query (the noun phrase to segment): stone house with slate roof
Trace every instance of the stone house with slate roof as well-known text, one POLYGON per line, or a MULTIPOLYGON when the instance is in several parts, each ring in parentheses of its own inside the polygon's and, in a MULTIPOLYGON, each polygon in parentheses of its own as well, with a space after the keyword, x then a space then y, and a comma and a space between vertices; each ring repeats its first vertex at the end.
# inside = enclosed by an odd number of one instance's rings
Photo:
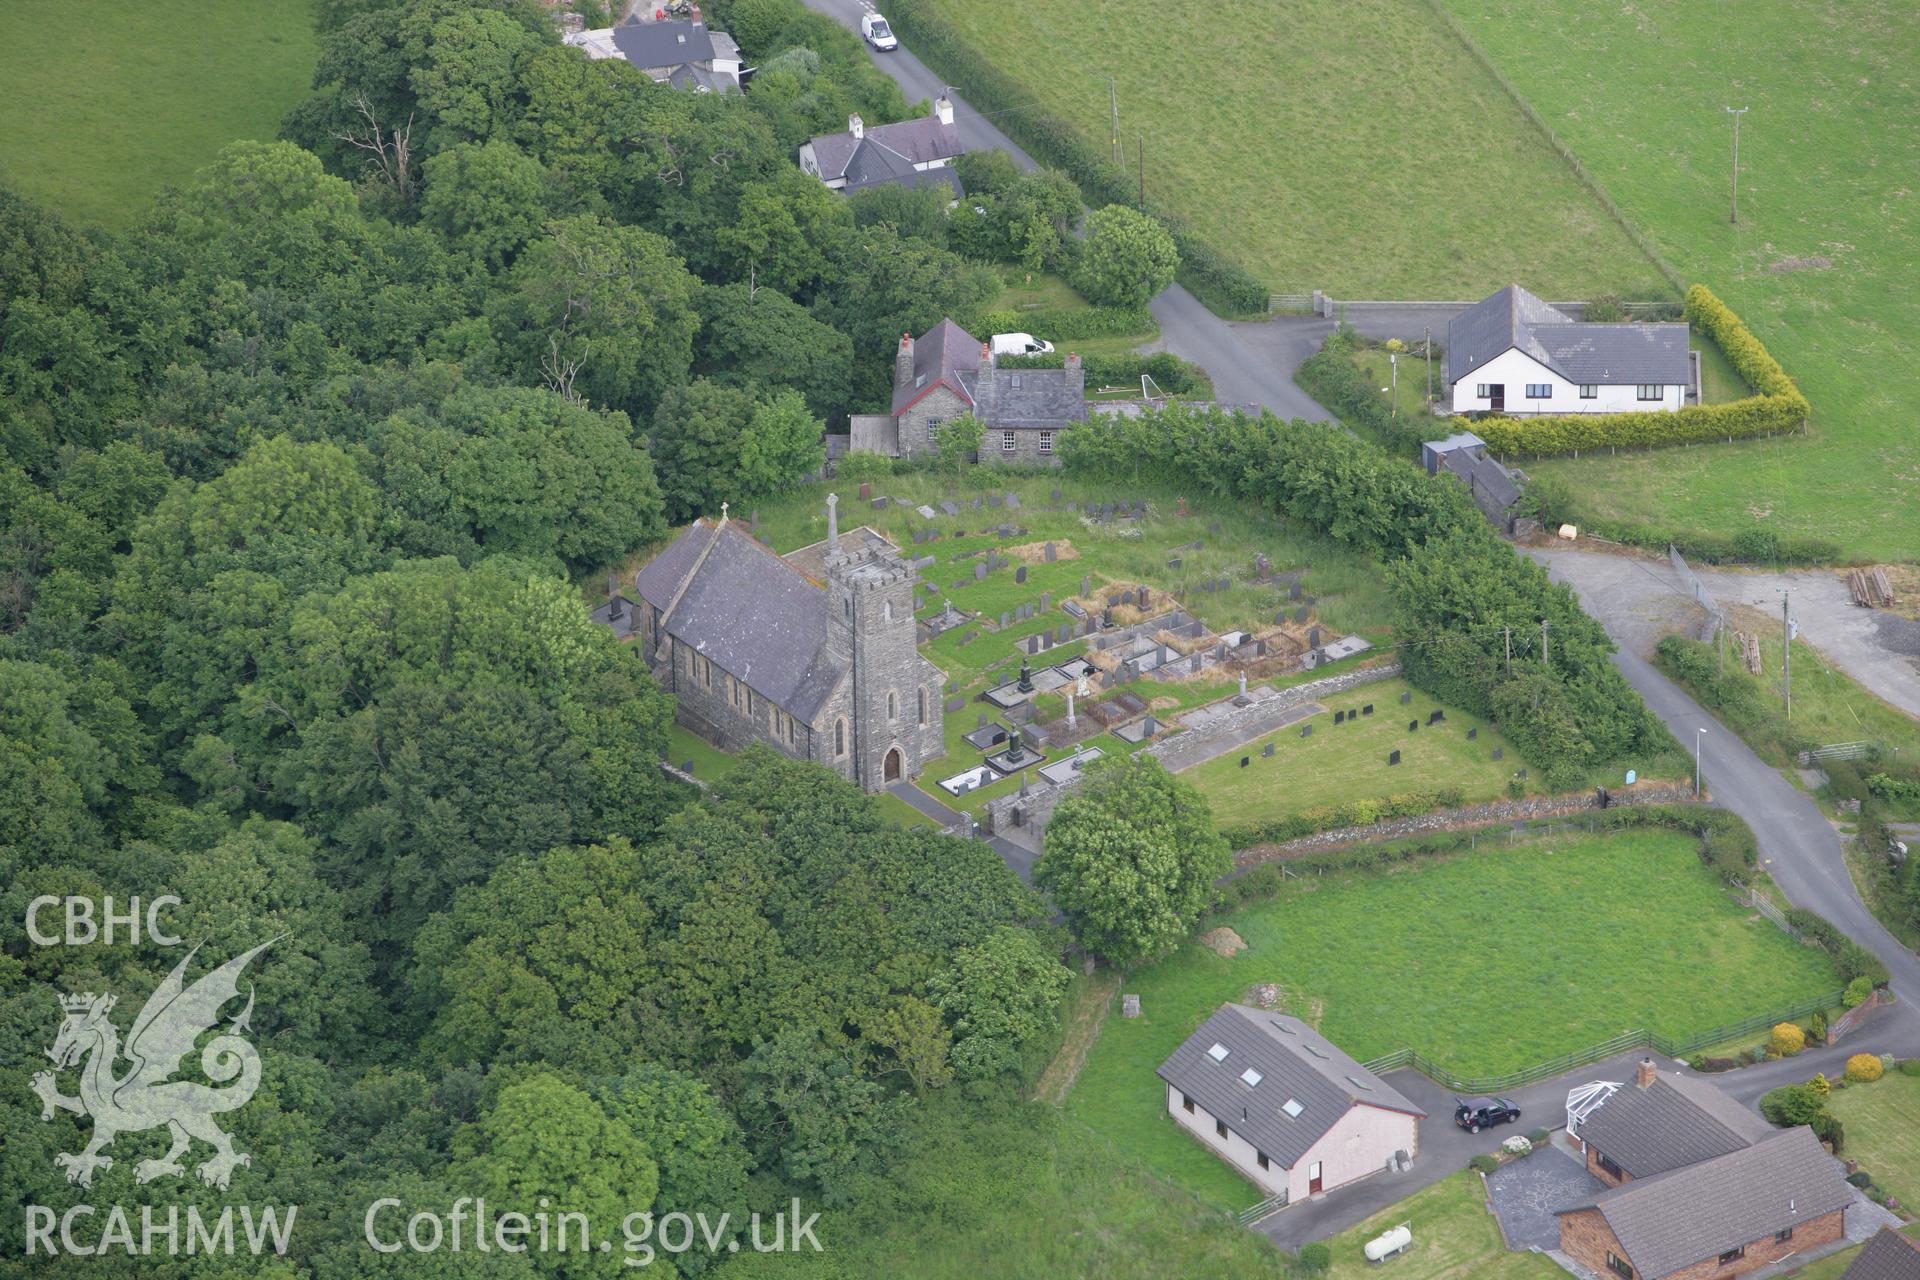
POLYGON ((1445 368, 1454 413, 1497 412, 1512 416, 1676 410, 1685 406, 1694 379, 1686 323, 1582 323, 1517 285, 1511 285, 1453 317, 1448 323, 1445 368))
POLYGON ((1230 1002, 1211 1015, 1159 1068, 1170 1115, 1181 1127, 1271 1196, 1285 1194, 1289 1203, 1314 1196, 1386 1168, 1399 1155, 1412 1159, 1418 1153, 1418 1123, 1427 1113, 1295 1017, 1230 1002))
POLYGON ((1661 1075, 1649 1058, 1640 1063, 1632 1086, 1617 1088, 1579 1118, 1572 1136, 1584 1147, 1588 1170, 1607 1187, 1587 1202, 1559 1210, 1561 1250, 1598 1275, 1623 1280, 1690 1280, 1737 1276, 1842 1238, 1845 1208, 1854 1198, 1836 1163, 1806 1126, 1779 1131, 1706 1081, 1676 1073, 1661 1075))
POLYGON ((696 8, 690 20, 641 21, 636 18, 614 27, 576 32, 565 36, 565 43, 583 49, 593 61, 618 57, 637 67, 651 79, 688 92, 740 93, 741 57, 738 45, 727 33, 710 31, 696 8))
POLYGON ((1920 1280, 1920 1243, 1892 1228, 1883 1226, 1848 1267, 1840 1280, 1920 1280))
POLYGON ((679 722, 721 748, 734 751, 761 741, 788 755, 822 764, 870 791, 918 775, 925 762, 943 754, 942 672, 918 653, 913 601, 917 572, 890 544, 867 529, 840 536, 834 495, 828 496, 829 539, 783 559, 723 516, 717 523, 699 519, 636 575, 637 617, 627 624, 662 686, 677 696, 679 722), (811 576, 801 565, 819 565, 822 577, 811 576))
POLYGON ((934 432, 943 422, 970 413, 986 428, 977 459, 982 462, 1057 463, 1055 448, 1061 433, 1087 417, 1084 371, 1079 355, 1067 354, 1060 369, 1000 368, 989 347, 947 318, 916 340, 904 333, 897 351, 891 409, 887 415, 853 415, 849 447, 900 458, 937 453, 934 432))
POLYGON ((935 99, 929 116, 868 128, 857 113, 849 116, 847 132, 815 137, 799 148, 798 159, 801 170, 821 180, 831 190, 853 191, 884 184, 946 186, 956 202, 964 192, 951 162, 966 151, 955 128, 952 101, 944 96, 935 99))

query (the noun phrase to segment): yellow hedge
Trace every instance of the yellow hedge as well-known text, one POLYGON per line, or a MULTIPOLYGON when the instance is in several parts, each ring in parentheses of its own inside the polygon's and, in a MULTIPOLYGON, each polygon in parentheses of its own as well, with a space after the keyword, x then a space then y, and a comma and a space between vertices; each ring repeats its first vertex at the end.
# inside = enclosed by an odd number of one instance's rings
POLYGON ((1884 1066, 1879 1056, 1869 1053, 1862 1053, 1849 1056, 1845 1065, 1845 1074, 1848 1081, 1864 1083, 1880 1080, 1884 1073, 1884 1066))
POLYGON ((1685 444, 1792 432, 1804 426, 1811 406, 1780 365, 1735 314, 1705 286, 1697 284, 1687 291, 1684 307, 1685 318, 1713 340, 1758 394, 1725 404, 1688 406, 1672 411, 1482 419, 1472 425, 1456 419, 1457 429, 1475 431, 1497 455, 1539 456, 1612 447, 1646 447, 1685 444))
POLYGON ((1789 1056, 1799 1053, 1805 1046, 1805 1032, 1795 1023, 1783 1023, 1773 1026, 1770 1037, 1770 1047, 1781 1056, 1789 1056))

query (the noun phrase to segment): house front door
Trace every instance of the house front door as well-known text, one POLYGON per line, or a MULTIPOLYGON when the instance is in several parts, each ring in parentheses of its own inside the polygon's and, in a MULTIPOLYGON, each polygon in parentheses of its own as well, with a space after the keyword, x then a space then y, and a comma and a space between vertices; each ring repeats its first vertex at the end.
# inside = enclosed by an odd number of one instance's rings
POLYGON ((1490 384, 1489 389, 1489 409, 1493 412, 1504 412, 1504 384, 1490 384))
POLYGON ((1323 1189, 1323 1173, 1321 1161, 1310 1164, 1309 1171, 1309 1194, 1319 1194, 1323 1189))

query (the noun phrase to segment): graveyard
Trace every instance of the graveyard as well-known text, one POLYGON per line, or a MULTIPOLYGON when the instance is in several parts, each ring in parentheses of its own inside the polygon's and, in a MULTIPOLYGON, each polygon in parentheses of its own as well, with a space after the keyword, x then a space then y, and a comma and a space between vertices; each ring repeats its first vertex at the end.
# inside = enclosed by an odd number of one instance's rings
POLYGON ((1237 1210, 1259 1198, 1255 1189, 1169 1121, 1155 1067, 1219 1005, 1229 1000, 1265 1004, 1302 1018, 1359 1060, 1410 1047, 1465 1075, 1521 1069, 1639 1026, 1682 1037, 1824 993, 1837 985, 1831 960, 1730 901, 1716 875, 1702 864, 1691 836, 1644 828, 1595 836, 1581 832, 1525 838, 1512 846, 1402 863, 1392 870, 1302 876, 1274 896, 1207 920, 1171 955, 1128 973, 1124 990, 1141 996, 1140 1017, 1108 1016, 1066 1101, 1067 1110, 1128 1153, 1220 1209, 1237 1210), (1245 949, 1210 948, 1217 928, 1231 929, 1245 949))
POLYGON ((1319 712, 1181 773, 1205 795, 1223 825, 1254 824, 1320 807, 1416 791, 1459 788, 1463 805, 1506 796, 1509 783, 1517 781, 1529 792, 1539 789, 1537 777, 1493 726, 1446 707, 1397 678, 1319 699, 1319 712))
POLYGON ((1181 729, 1186 713, 1384 660, 1375 650, 1391 640, 1377 574, 1365 558, 1312 535, 1146 484, 1118 493, 1060 476, 919 473, 806 485, 746 515, 758 537, 783 553, 824 537, 824 495, 840 493, 842 530, 868 525, 893 540, 920 568, 916 609, 925 653, 944 673, 946 758, 929 763, 916 785, 940 804, 979 819, 987 802, 1043 780, 1056 781, 1099 754, 1132 752, 1181 729))

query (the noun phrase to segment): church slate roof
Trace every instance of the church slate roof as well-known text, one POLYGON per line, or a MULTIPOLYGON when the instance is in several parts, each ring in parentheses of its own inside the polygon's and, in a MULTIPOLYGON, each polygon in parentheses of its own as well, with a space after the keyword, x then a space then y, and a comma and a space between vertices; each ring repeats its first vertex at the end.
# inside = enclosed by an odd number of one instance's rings
POLYGON ((664 613, 664 628, 674 642, 688 647, 798 719, 811 724, 847 671, 826 653, 827 599, 824 589, 732 524, 714 525, 700 519, 636 575, 636 587, 643 600, 664 613))
POLYGON ((1683 323, 1581 323, 1517 285, 1508 286, 1450 319, 1447 332, 1446 375, 1449 382, 1466 381, 1477 370, 1509 349, 1517 349, 1575 385, 1685 385, 1691 379, 1687 326, 1683 323))

